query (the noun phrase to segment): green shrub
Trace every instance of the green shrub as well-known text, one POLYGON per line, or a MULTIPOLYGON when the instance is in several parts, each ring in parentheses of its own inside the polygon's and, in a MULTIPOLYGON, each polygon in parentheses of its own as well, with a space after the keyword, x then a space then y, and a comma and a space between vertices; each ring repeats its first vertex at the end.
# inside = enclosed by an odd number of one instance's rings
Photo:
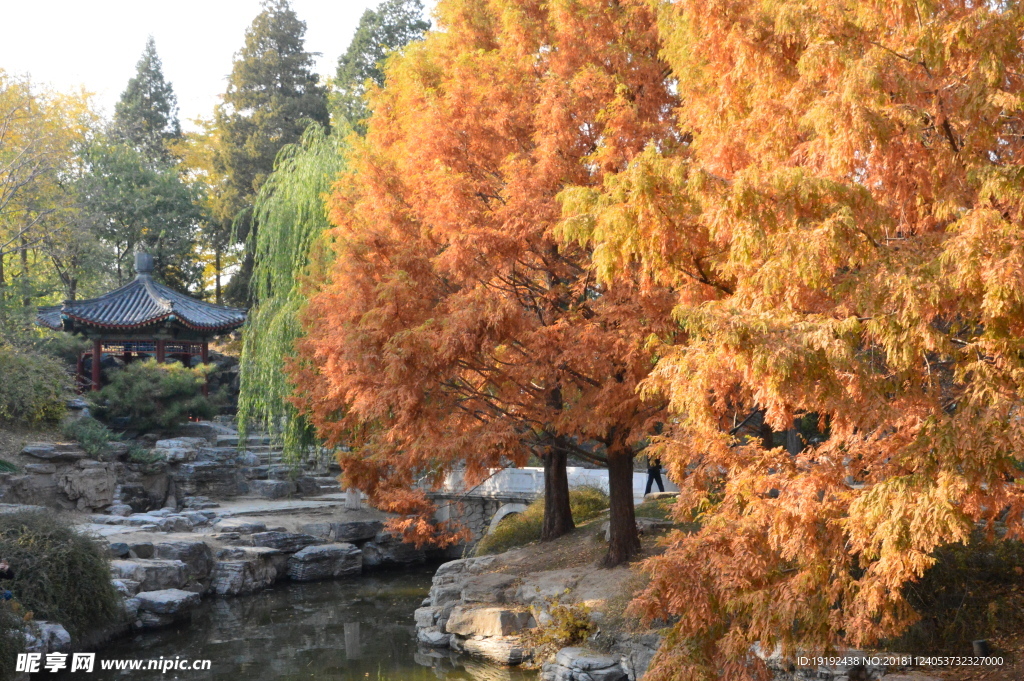
POLYGON ((531 641, 532 644, 558 649, 568 646, 578 645, 584 642, 597 631, 597 626, 592 619, 590 608, 584 604, 570 603, 561 603, 559 597, 547 599, 547 610, 551 618, 550 622, 538 629, 531 641))
POLYGON ((28 511, 0 515, 0 558, 7 561, 15 573, 13 579, 3 583, 3 587, 13 592, 14 600, 0 603, 0 609, 7 611, 0 618, 0 678, 8 678, 13 667, 7 666, 13 658, 6 644, 20 627, 20 622, 9 613, 31 612, 34 619, 58 622, 65 626, 74 638, 116 622, 121 616, 121 598, 111 583, 109 562, 100 546, 93 540, 77 532, 62 518, 49 511, 28 511))
POLYGON ((59 360, 68 366, 76 366, 80 354, 92 348, 92 341, 81 336, 62 332, 48 332, 31 339, 30 346, 39 353, 59 360))
POLYGON ((120 439, 118 435, 93 418, 81 418, 71 421, 65 422, 61 427, 62 434, 77 441, 82 447, 85 452, 97 460, 107 453, 109 443, 120 439))
POLYGON ((971 640, 1013 638, 1024 629, 1024 591, 1021 586, 1024 575, 1024 543, 1016 540, 987 540, 980 531, 975 532, 969 544, 957 543, 934 551, 936 562, 918 582, 907 585, 902 591, 908 603, 921 618, 898 639, 885 643, 886 649, 954 653, 959 654, 971 650, 971 640))
POLYGON ((0 345, 0 398, 0 422, 15 422, 30 426, 36 426, 59 421, 65 413, 67 397, 71 389, 71 378, 61 363, 50 357, 31 351, 18 349, 9 345, 0 345))
MULTIPOLYGON (((500 553, 539 540, 543 526, 544 504, 543 499, 530 504, 523 513, 511 514, 502 519, 492 532, 481 539, 476 548, 476 555, 486 555, 500 553)), ((596 517, 609 507, 609 499, 606 493, 597 488, 584 486, 570 490, 570 506, 574 522, 578 524, 583 523, 596 517)))
POLYGON ((112 373, 109 384, 93 395, 94 413, 100 418, 117 427, 135 430, 171 429, 187 421, 189 417, 210 418, 218 412, 213 401, 201 394, 208 373, 213 370, 212 364, 189 368, 177 363, 160 364, 151 359, 143 362, 134 362, 112 373))

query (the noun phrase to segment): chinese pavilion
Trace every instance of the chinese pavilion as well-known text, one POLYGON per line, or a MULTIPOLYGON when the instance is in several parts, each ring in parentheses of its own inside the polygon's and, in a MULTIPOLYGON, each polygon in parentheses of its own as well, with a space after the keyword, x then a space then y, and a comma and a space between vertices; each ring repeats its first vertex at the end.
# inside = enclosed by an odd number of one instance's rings
POLYGON ((157 363, 175 359, 190 367, 197 356, 204 363, 208 362, 208 346, 211 339, 239 328, 246 320, 246 310, 206 303, 173 290, 153 280, 154 260, 148 253, 138 253, 135 257, 136 278, 126 285, 96 298, 77 301, 66 301, 61 305, 40 308, 37 319, 41 326, 85 336, 93 341, 93 349, 81 354, 78 361, 78 380, 81 387, 99 391, 101 384, 101 362, 104 354, 119 357, 127 363, 141 357, 155 357, 157 363), (85 367, 86 358, 90 358, 92 376, 86 376, 85 367))

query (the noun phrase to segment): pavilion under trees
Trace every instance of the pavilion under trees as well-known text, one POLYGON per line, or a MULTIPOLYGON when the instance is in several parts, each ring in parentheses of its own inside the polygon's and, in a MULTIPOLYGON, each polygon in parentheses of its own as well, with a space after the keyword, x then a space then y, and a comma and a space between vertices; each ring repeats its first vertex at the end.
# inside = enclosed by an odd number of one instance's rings
POLYGON ((247 310, 212 304, 195 299, 156 282, 153 277, 154 261, 148 253, 137 253, 135 257, 136 278, 129 283, 97 298, 75 301, 66 301, 60 305, 39 308, 38 324, 51 329, 81 335, 93 341, 93 348, 79 355, 77 371, 78 386, 98 391, 101 387, 101 364, 104 355, 120 357, 125 363, 152 356, 159 364, 169 360, 178 360, 191 367, 197 357, 203 364, 209 361, 209 341, 239 328, 246 320, 247 310), (87 358, 91 365, 88 377, 85 370, 87 358))

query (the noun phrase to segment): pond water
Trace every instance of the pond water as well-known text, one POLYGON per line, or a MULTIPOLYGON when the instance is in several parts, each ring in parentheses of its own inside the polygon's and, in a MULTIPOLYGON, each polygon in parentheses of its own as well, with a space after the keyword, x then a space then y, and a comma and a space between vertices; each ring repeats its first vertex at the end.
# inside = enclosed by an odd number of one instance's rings
POLYGON ((300 584, 290 583, 250 596, 204 599, 189 625, 145 633, 116 641, 97 652, 94 672, 39 673, 38 678, 146 681, 152 679, 198 681, 294 681, 314 679, 360 681, 535 681, 538 673, 511 670, 421 646, 416 643, 413 613, 429 591, 432 569, 364 575, 349 581, 329 581, 300 584), (210 670, 149 671, 100 669, 102 661, 124 659, 211 659, 210 670))

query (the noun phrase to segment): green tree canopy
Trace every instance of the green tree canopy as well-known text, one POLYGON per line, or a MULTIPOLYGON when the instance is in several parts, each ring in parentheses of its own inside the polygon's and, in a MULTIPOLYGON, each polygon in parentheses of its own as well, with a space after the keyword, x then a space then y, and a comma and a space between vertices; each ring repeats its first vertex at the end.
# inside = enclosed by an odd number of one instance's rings
POLYGON ((430 22, 423 18, 423 6, 420 0, 384 0, 376 10, 369 9, 364 12, 356 32, 346 52, 339 58, 332 99, 332 107, 336 115, 344 118, 361 133, 365 131, 363 121, 368 117, 369 111, 364 99, 368 80, 379 86, 384 86, 383 61, 389 54, 420 38, 430 27, 430 22))
MULTIPOLYGON (((286 0, 264 0, 262 11, 247 29, 243 48, 236 56, 222 105, 216 111, 215 124, 220 130, 216 161, 217 169, 224 174, 223 199, 219 204, 222 214, 215 217, 223 224, 232 224, 239 238, 246 239, 254 226, 252 204, 254 197, 273 170, 275 157, 284 145, 298 142, 310 121, 329 126, 326 92, 313 69, 313 54, 304 49, 305 23, 299 19, 286 0)), ((249 251, 238 274, 231 282, 227 296, 236 301, 248 300, 248 282, 251 275, 252 255, 249 251)))
POLYGON ((96 236, 111 252, 110 267, 119 284, 124 283, 133 276, 132 255, 138 247, 146 248, 154 257, 158 274, 166 284, 183 291, 190 291, 200 275, 194 247, 201 215, 200 204, 202 198, 199 188, 182 180, 175 168, 151 164, 142 152, 126 145, 101 138, 92 143, 86 153, 88 172, 79 180, 82 209, 90 214, 96 236))
POLYGON ((164 79, 161 61, 156 51, 154 38, 150 35, 137 66, 136 75, 130 79, 116 106, 111 131, 114 138, 138 150, 148 158, 155 161, 169 161, 170 157, 166 143, 181 137, 181 130, 177 115, 177 100, 170 83, 164 79))
POLYGON ((255 263, 252 279, 252 291, 257 303, 250 311, 243 338, 241 365, 241 389, 238 421, 243 431, 250 425, 258 425, 271 431, 284 421, 284 444, 287 457, 298 457, 305 445, 312 444, 312 431, 288 399, 292 392, 292 384, 284 371, 286 358, 295 355, 294 342, 301 335, 300 312, 306 306, 301 284, 310 262, 311 249, 329 225, 324 199, 334 180, 344 168, 344 139, 348 130, 336 128, 330 136, 317 124, 308 128, 299 144, 285 146, 279 154, 275 171, 262 187, 256 200, 255 212, 260 228, 254 239, 255 263))

